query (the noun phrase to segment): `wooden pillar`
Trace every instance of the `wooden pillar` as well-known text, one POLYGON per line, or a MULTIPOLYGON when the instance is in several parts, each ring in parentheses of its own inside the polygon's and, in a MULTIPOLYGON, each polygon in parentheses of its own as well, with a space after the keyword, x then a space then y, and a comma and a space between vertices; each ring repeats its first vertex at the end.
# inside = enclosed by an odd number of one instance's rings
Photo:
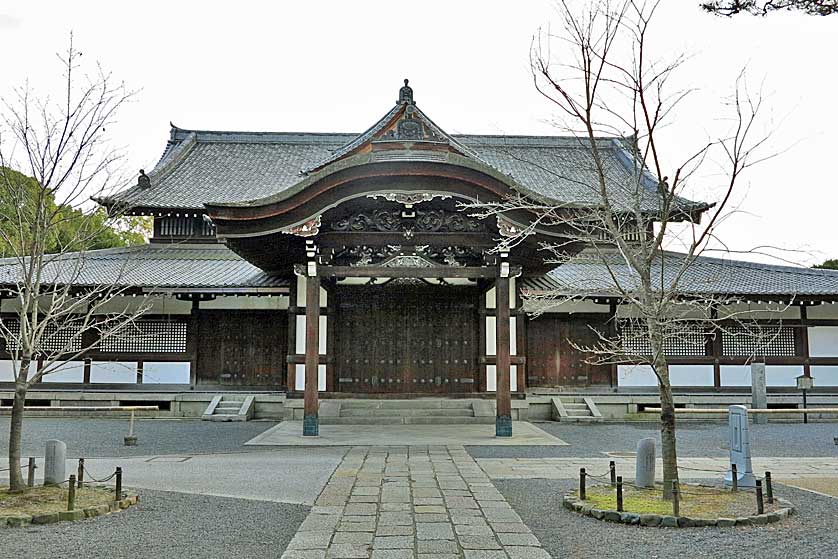
POLYGON ((304 407, 303 428, 303 436, 319 436, 318 401, 319 336, 320 296, 320 283, 315 264, 310 262, 306 275, 306 324, 305 369, 304 407))
POLYGON ((510 382, 510 316, 509 293, 509 264, 502 261, 496 283, 496 401, 497 405, 496 426, 496 437, 512 437, 512 430, 510 382))

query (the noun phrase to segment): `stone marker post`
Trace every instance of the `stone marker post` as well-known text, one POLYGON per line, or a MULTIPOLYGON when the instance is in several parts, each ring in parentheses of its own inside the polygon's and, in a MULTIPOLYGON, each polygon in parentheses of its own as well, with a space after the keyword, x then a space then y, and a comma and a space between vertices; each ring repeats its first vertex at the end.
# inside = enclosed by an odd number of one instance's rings
POLYGON ((66 444, 59 440, 47 440, 46 445, 44 475, 44 485, 49 485, 60 484, 66 480, 65 472, 66 460, 66 444))
MULTIPOLYGON (((767 394, 766 371, 766 367, 764 362, 751 362, 752 395, 752 408, 763 409, 767 408, 767 394)), ((766 424, 768 421, 768 414, 753 413, 753 422, 756 424, 766 424)))
POLYGON ((640 487, 653 487, 655 479, 656 461, 655 439, 650 437, 642 439, 637 443, 636 469, 635 484, 640 487))
MULTIPOLYGON (((730 464, 736 464, 738 487, 755 487, 756 483, 752 468, 749 433, 748 412, 746 406, 732 405, 729 409, 729 432, 730 464)), ((725 486, 732 486, 732 471, 729 469, 725 476, 725 486)))

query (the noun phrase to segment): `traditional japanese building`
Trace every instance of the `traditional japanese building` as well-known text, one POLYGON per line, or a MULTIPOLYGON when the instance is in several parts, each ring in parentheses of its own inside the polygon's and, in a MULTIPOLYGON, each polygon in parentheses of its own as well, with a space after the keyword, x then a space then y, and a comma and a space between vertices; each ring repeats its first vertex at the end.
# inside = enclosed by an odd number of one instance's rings
MULTIPOLYGON (((540 243, 564 239, 562 228, 535 226, 528 212, 508 212, 496 219, 477 219, 461 203, 498 201, 514 194, 565 206, 596 204, 587 148, 574 137, 449 135, 420 110, 406 81, 395 105, 366 132, 325 134, 203 131, 173 127, 162 157, 150 173, 141 172, 136 186, 97 201, 108 208, 154 217, 154 234, 147 245, 89 252, 85 257, 84 282, 113 282, 130 288, 125 297, 154 295, 154 308, 139 322, 143 337, 112 339, 41 383, 47 389, 189 392, 261 391, 304 397, 304 432, 317 434, 318 398, 440 396, 497 398, 497 434, 511 432, 511 401, 537 389, 624 391, 655 389, 654 375, 644 367, 589 364, 576 348, 592 338, 595 330, 620 334, 621 319, 632 311, 609 294, 603 265, 585 256, 585 247, 569 245, 577 260, 554 269, 545 262, 540 243), (581 287, 587 297, 530 319, 522 295, 581 287), (529 226, 534 232, 512 248, 497 250, 504 239, 529 226)), ((817 377, 819 386, 838 386, 838 272, 700 258, 685 281, 697 293, 735 294, 740 306, 776 330, 769 349, 763 351, 771 387, 790 387, 801 373, 817 377)), ((672 382, 682 390, 724 391, 750 385, 747 366, 755 353, 742 338, 717 336, 671 344, 672 382)), ((621 138, 599 139, 614 193, 633 186, 635 165, 621 138)), ((709 206, 682 200, 678 211, 696 220, 709 206)), ((8 353, 0 364, 0 391, 10 379, 8 353)), ((1 311, 14 312, 15 298, 8 291, 1 311)), ((657 199, 650 185, 650 205, 657 199)))

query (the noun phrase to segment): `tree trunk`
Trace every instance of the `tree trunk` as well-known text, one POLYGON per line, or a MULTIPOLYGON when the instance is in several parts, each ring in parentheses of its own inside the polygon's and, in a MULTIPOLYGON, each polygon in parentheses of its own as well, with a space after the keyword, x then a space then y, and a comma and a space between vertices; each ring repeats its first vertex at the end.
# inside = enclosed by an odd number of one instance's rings
POLYGON ((668 365, 663 349, 663 336, 660 325, 653 320, 647 322, 653 359, 652 365, 658 378, 659 392, 661 407, 661 450, 663 470, 663 498, 671 501, 673 483, 678 483, 678 469, 676 439, 676 423, 674 402, 670 380, 668 365))
POLYGON ((676 439, 676 429, 675 410, 671 386, 669 380, 668 363, 662 358, 656 361, 655 369, 660 376, 659 387, 661 406, 661 438, 663 471, 664 499, 672 499, 672 482, 678 482, 678 469, 676 439))
POLYGON ((9 462, 9 487, 12 492, 24 491, 26 487, 20 466, 21 456, 21 447, 25 401, 27 390, 28 371, 30 364, 29 360, 22 360, 18 376, 15 383, 15 391, 11 415, 8 458, 9 462))

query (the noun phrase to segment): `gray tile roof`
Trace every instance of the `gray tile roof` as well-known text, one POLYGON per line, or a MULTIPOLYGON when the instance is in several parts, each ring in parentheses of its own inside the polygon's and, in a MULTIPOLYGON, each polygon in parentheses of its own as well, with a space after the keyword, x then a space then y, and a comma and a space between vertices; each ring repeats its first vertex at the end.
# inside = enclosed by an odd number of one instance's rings
MULTIPOLYGON (((797 298, 832 296, 838 295, 838 271, 766 264, 748 262, 701 256, 690 265, 679 284, 679 290, 686 295, 708 295, 713 294, 732 295, 793 296, 797 298)), ((545 276, 526 279, 522 287, 536 292, 554 290, 561 292, 603 296, 614 295, 614 284, 607 267, 593 251, 584 251, 571 261, 558 267, 545 276)), ((673 252, 662 253, 655 275, 662 276, 669 285, 684 259, 684 254, 673 252)), ((627 266, 616 254, 609 257, 610 266, 621 286, 632 286, 632 277, 627 266)))
MULTIPOLYGON (((155 169, 149 175, 153 186, 145 190, 136 186, 99 200, 105 203, 119 203, 159 210, 170 208, 200 210, 206 203, 227 204, 280 196, 305 178, 304 172, 329 163, 352 150, 373 129, 361 134, 334 134, 192 131, 173 128, 170 142, 155 169)), ((597 183, 589 150, 579 138, 550 136, 445 135, 471 159, 509 177, 523 189, 563 204, 590 205, 598 202, 597 183)), ((605 153, 606 170, 616 204, 626 204, 635 188, 631 158, 618 138, 603 138, 599 142, 605 153)), ((646 173, 644 177, 644 209, 652 210, 657 204, 653 178, 646 173)), ((694 206, 692 202, 681 200, 685 206, 694 206)))
MULTIPOLYGON (((142 286, 161 289, 188 288, 196 290, 260 288, 272 288, 288 286, 288 280, 269 275, 243 259, 221 244, 147 244, 128 247, 89 251, 84 253, 71 253, 57 257, 45 269, 46 283, 65 283, 69 280, 79 286, 92 285, 142 286)), ((0 259, 0 285, 13 285, 20 271, 19 263, 12 258, 0 259)))

